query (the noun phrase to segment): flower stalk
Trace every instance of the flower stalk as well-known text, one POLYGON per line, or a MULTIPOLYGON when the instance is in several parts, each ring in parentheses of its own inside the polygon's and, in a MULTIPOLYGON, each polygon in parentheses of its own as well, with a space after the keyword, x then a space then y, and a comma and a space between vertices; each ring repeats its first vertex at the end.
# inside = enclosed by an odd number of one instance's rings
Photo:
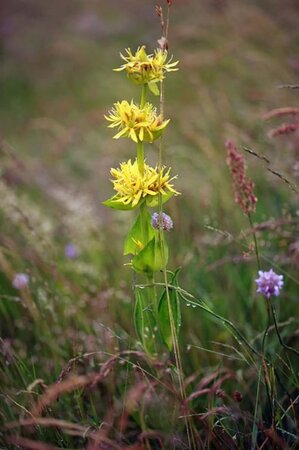
POLYGON ((139 140, 138 139, 137 146, 137 159, 138 169, 142 178, 144 175, 144 149, 143 142, 139 140))
POLYGON ((144 108, 146 101, 147 90, 147 86, 148 85, 144 84, 142 86, 142 92, 141 96, 140 107, 141 109, 144 108))

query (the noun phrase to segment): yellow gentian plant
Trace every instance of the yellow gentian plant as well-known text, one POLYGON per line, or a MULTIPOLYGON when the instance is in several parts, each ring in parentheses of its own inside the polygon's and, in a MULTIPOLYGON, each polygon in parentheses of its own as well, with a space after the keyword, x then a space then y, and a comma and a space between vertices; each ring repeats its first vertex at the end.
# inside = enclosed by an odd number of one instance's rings
MULTIPOLYGON (((121 162, 119 168, 112 168, 110 172, 115 193, 111 198, 103 202, 106 206, 120 210, 138 210, 137 217, 125 241, 124 248, 124 255, 131 255, 130 264, 134 271, 146 278, 146 286, 142 289, 135 287, 135 307, 134 320, 137 334, 145 350, 150 354, 156 354, 162 341, 171 351, 173 343, 165 290, 158 296, 155 278, 160 271, 165 270, 168 258, 168 250, 163 230, 172 228, 172 221, 170 217, 162 213, 162 207, 171 197, 179 194, 173 184, 176 177, 171 175, 171 169, 166 167, 159 163, 153 167, 147 164, 144 152, 144 144, 150 144, 161 137, 169 123, 171 119, 164 119, 162 115, 153 104, 147 101, 148 92, 158 95, 160 91, 160 85, 165 78, 167 72, 176 71, 178 61, 173 62, 168 56, 167 50, 156 49, 153 54, 147 54, 145 46, 140 46, 134 54, 129 48, 121 58, 126 62, 115 71, 126 71, 129 80, 141 88, 141 99, 139 104, 133 101, 122 100, 114 103, 113 107, 105 117, 109 123, 108 127, 117 130, 114 139, 127 138, 133 141, 136 145, 136 156, 127 161, 121 162), (158 208, 159 212, 152 216, 149 212, 149 208, 158 208)), ((180 319, 178 299, 174 298, 175 305, 173 308, 177 330, 180 319)), ((169 281, 176 284, 176 272, 169 281)))

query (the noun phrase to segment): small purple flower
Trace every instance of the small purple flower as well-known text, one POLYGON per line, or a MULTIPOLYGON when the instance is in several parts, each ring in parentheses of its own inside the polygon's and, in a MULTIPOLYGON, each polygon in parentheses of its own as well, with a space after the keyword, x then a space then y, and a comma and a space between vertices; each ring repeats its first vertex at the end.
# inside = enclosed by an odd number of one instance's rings
POLYGON ((75 259, 78 255, 78 251, 77 247, 73 244, 69 244, 65 246, 64 252, 66 257, 70 259, 75 259))
POLYGON ((271 269, 267 272, 259 271, 258 274, 259 274, 259 278, 255 280, 257 284, 258 289, 257 290, 258 293, 262 293, 263 294, 269 299, 272 295, 277 296, 280 294, 280 291, 284 283, 283 280, 283 275, 278 275, 271 269))
POLYGON ((173 222, 170 216, 162 212, 162 218, 160 214, 156 212, 152 214, 152 224, 153 228, 157 229, 162 228, 163 230, 170 231, 173 227, 173 222))
POLYGON ((20 290, 28 286, 29 281, 29 277, 27 274, 23 273, 17 273, 14 277, 12 284, 14 288, 20 290))

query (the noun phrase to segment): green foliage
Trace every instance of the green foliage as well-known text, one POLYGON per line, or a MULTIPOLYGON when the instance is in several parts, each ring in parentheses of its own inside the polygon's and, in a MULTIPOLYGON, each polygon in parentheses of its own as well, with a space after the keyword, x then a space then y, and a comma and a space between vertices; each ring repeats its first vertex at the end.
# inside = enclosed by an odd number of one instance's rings
POLYGON ((119 199, 117 195, 114 195, 114 196, 102 202, 102 204, 113 209, 127 211, 128 209, 128 211, 136 209, 140 204, 133 206, 130 204, 125 204, 121 201, 119 199))
POLYGON ((157 340, 157 328, 155 319, 154 314, 154 307, 153 303, 154 299, 151 295, 153 293, 149 289, 145 289, 135 288, 135 298, 134 321, 135 329, 136 329, 138 337, 143 347, 148 354, 152 355, 157 352, 157 348, 156 344, 157 340))
POLYGON ((151 221, 151 216, 147 211, 146 214, 142 215, 139 213, 136 219, 125 240, 124 247, 124 255, 131 254, 135 255, 140 252, 140 244, 144 245, 145 241, 145 237, 147 238, 147 242, 153 239, 156 234, 152 226, 151 221))
POLYGON ((132 261, 132 265, 134 269, 138 272, 151 274, 153 272, 159 271, 163 269, 167 263, 168 257, 168 248, 166 242, 161 240, 159 235, 157 232, 155 235, 139 253, 133 257, 132 261))
POLYGON ((169 191, 159 196, 148 196, 146 199, 146 203, 148 207, 153 208, 158 207, 160 203, 164 204, 173 197, 174 193, 170 191, 169 191))
POLYGON ((165 343, 170 352, 173 348, 173 341, 171 329, 171 322, 170 317, 172 316, 176 335, 178 338, 181 324, 181 315, 180 298, 177 289, 172 288, 171 286, 178 287, 178 275, 181 269, 177 269, 170 279, 170 285, 166 290, 166 287, 163 291, 159 301, 158 311, 159 323, 159 328, 163 337, 165 343), (169 297, 169 304, 168 301, 168 295, 169 297))
POLYGON ((152 83, 148 83, 149 90, 156 96, 159 96, 160 93, 159 88, 157 84, 158 83, 153 82, 152 83))
MULTIPOLYGON (((49 386, 61 386, 57 381, 62 372, 65 379, 99 373, 110 358, 115 358, 116 364, 107 363, 107 377, 96 385, 61 393, 43 413, 44 420, 49 417, 84 427, 80 436, 67 429, 43 426, 17 427, 0 433, 1 447, 14 450, 16 445, 1 441, 7 437, 18 436, 61 448, 85 448, 90 437, 105 421, 109 438, 116 447, 131 446, 149 431, 161 436, 165 450, 174 446, 188 448, 179 398, 178 381, 172 358, 166 351, 161 357, 147 358, 140 350, 140 342, 153 357, 161 337, 154 341, 144 329, 154 330, 154 293, 152 288, 136 289, 136 308, 133 316, 131 283, 137 275, 123 266, 122 243, 130 224, 131 216, 99 206, 99 197, 108 198, 110 190, 109 166, 132 151, 124 142, 114 142, 100 118, 114 98, 136 98, 136 88, 110 71, 118 64, 118 50, 135 43, 145 32, 146 2, 124 1, 124 8, 115 8, 115 2, 75 3, 70 15, 63 2, 55 2, 50 14, 41 14, 28 25, 28 10, 6 6, 12 12, 6 23, 19 23, 12 36, 10 31, 2 35, 1 118, 2 138, 0 151, 1 168, 0 305, 0 424, 29 419, 32 405, 40 399, 49 386), (30 275, 29 293, 40 314, 38 322, 31 318, 22 294, 11 287, 14 274, 23 271, 30 275), (69 261, 64 254, 64 244, 74 242, 80 250, 78 258, 69 261), (130 358, 123 351, 137 352, 130 358), (134 321, 139 335, 135 340, 134 321), (98 45, 99 39, 105 39, 105 45, 98 45)), ((180 330, 182 362, 190 396, 186 405, 205 448, 251 448, 254 412, 257 404, 256 440, 259 447, 278 445, 263 433, 263 429, 274 431, 263 374, 259 369, 260 357, 252 353, 224 318, 232 322, 254 348, 260 351, 267 318, 263 297, 256 295, 255 280, 257 273, 248 221, 234 203, 229 174, 225 164, 224 140, 231 138, 271 160, 271 166, 296 185, 294 157, 297 146, 295 135, 269 139, 266 132, 275 124, 261 121, 261 114, 270 109, 282 106, 299 106, 294 90, 274 88, 281 83, 293 83, 296 72, 296 14, 287 1, 282 15, 280 2, 267 0, 267 8, 259 2, 200 2, 193 0, 189 9, 173 1, 170 48, 183 63, 176 75, 167 81, 165 112, 174 119, 165 141, 166 159, 178 174, 177 187, 184 194, 168 206, 176 227, 167 237, 172 256, 170 265, 183 265, 179 284, 198 298, 204 298, 210 306, 191 308, 187 296, 182 304, 183 325, 180 330), (202 384, 208 393, 189 399, 202 384), (234 395, 237 389, 244 399, 237 404, 234 395), (249 24, 245 27, 236 26, 236 22, 249 24)), ((297 197, 281 179, 268 171, 264 161, 245 153, 249 176, 254 178, 258 203, 254 224, 264 224, 257 233, 263 265, 285 275, 285 284, 281 297, 274 300, 281 337, 289 345, 298 349, 298 236, 297 197)), ((298 416, 295 406, 298 383, 298 358, 281 346, 272 323, 266 338, 267 357, 274 366, 276 379, 272 389, 277 437, 287 442, 286 448, 296 449, 298 416)), ((159 273, 155 281, 159 301, 160 332, 170 347, 170 328, 159 273)), ((141 258, 140 269, 152 270, 155 265, 155 246, 151 240, 150 255, 141 258)), ((157 144, 152 144, 146 154, 147 161, 157 161, 157 144)), ((157 207, 157 197, 147 198, 147 207, 157 207)), ((157 440, 146 438, 146 446, 158 448, 157 440)), ((42 12, 42 2, 33 1, 31 6, 42 12)), ((127 250, 135 256, 136 247, 127 243, 127 250)), ((175 310, 175 290, 170 290, 171 300, 175 310)), ((112 196, 110 207, 120 207, 112 196)))

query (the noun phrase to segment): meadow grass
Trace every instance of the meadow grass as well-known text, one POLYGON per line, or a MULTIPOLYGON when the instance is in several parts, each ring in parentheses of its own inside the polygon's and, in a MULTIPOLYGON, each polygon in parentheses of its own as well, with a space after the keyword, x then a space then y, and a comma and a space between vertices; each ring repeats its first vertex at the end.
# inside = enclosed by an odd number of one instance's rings
MULTIPOLYGON (((298 400, 298 355, 282 347, 271 319, 263 355, 262 343, 268 318, 264 298, 256 293, 257 265, 249 220, 234 202, 231 177, 226 164, 225 140, 233 139, 246 158, 248 176, 254 179, 258 203, 253 219, 263 270, 273 269, 284 276, 285 283, 279 298, 273 299, 280 335, 286 345, 298 349, 298 197, 295 166, 299 143, 296 134, 270 139, 266 132, 284 122, 278 118, 263 122, 262 115, 273 108, 298 105, 296 90, 277 89, 277 85, 297 83, 296 48, 298 41, 291 2, 287 2, 281 17, 278 2, 217 2, 177 1, 171 11, 170 50, 180 62, 180 71, 167 79, 165 114, 172 119, 164 137, 164 159, 179 176, 175 186, 183 195, 169 202, 166 209, 174 221, 174 230, 167 235, 170 254, 169 269, 182 268, 179 276, 182 313, 180 344, 187 400, 181 400, 174 356, 163 349, 157 358, 148 357, 137 340, 133 324, 133 274, 122 255, 122 242, 132 224, 134 215, 107 210, 100 203, 111 195, 109 169, 132 156, 126 140, 113 141, 103 117, 114 101, 135 96, 134 87, 111 69, 119 66, 119 52, 142 43, 154 49, 160 26, 154 12, 154 2, 123 1, 123 9, 117 1, 84 4, 52 1, 53 9, 33 1, 30 7, 7 9, 7 23, 18 23, 17 32, 6 31, 2 46, 0 125, 1 129, 0 227, 0 385, 0 442, 3 449, 25 448, 32 449, 188 448, 183 416, 190 416, 198 448, 217 449, 296 449, 297 442, 298 400), (12 286, 15 273, 27 273, 30 278, 29 287, 19 291, 12 286), (79 252, 73 260, 65 255, 65 246, 73 243, 79 252), (244 147, 268 158, 269 163, 246 151, 244 147), (288 179, 288 184, 273 171, 288 179)), ((153 144, 147 159, 154 163, 159 145, 153 144)))

